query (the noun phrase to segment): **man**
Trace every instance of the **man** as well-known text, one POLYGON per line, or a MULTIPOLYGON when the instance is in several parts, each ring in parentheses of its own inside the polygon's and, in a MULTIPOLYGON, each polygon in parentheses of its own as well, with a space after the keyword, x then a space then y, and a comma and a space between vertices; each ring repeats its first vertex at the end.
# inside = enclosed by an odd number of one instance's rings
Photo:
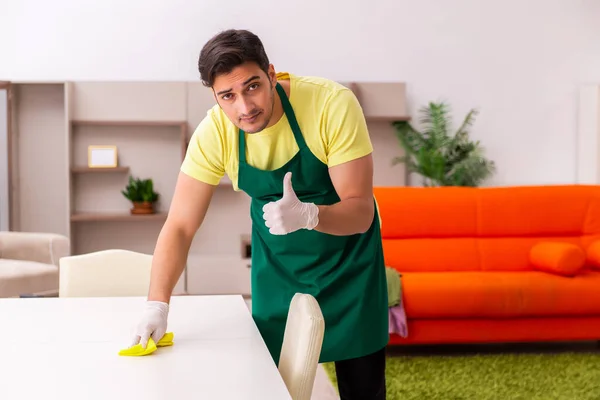
POLYGON ((147 307, 138 326, 133 344, 139 341, 145 346, 150 335, 156 342, 166 332, 170 295, 185 265, 190 245, 205 216, 215 187, 227 172, 235 189, 244 191, 251 197, 252 241, 252 315, 274 360, 278 363, 288 309, 292 296, 297 292, 310 293, 319 301, 325 320, 325 333, 320 362, 335 361, 341 399, 385 399, 385 347, 388 341, 387 288, 378 214, 374 199, 372 148, 362 109, 353 93, 343 86, 326 79, 275 72, 258 37, 246 30, 228 30, 217 35, 205 44, 199 56, 199 71, 204 85, 212 89, 217 103, 195 130, 180 172, 168 218, 161 232, 155 249, 147 307))

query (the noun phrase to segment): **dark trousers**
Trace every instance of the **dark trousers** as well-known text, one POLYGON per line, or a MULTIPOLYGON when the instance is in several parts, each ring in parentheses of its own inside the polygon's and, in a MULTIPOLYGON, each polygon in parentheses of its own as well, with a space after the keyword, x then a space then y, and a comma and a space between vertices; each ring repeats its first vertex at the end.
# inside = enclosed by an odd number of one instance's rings
POLYGON ((385 400, 386 393, 385 370, 386 353, 384 348, 374 353, 361 357, 335 362, 335 367, 338 384, 338 388, 341 400, 385 400))

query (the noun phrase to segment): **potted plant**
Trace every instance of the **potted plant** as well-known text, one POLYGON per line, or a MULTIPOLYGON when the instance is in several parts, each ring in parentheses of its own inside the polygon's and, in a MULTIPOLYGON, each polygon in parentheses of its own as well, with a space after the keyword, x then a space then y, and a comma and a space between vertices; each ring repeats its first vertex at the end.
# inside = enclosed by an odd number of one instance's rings
POLYGON ((154 206, 159 197, 158 193, 155 192, 153 188, 153 179, 141 179, 130 176, 128 184, 125 189, 121 191, 125 198, 126 198, 132 202, 133 206, 131 210, 131 214, 153 214, 155 211, 154 206))
POLYGON ((484 156, 484 151, 479 142, 470 140, 469 135, 469 129, 474 122, 477 111, 473 109, 469 111, 459 128, 451 135, 451 122, 448 105, 443 102, 439 103, 430 102, 427 106, 420 108, 422 127, 420 131, 416 129, 407 121, 397 121, 393 123, 398 138, 406 156, 394 158, 392 164, 404 163, 410 173, 416 173, 422 176, 424 186, 464 186, 475 187, 480 185, 496 171, 495 163, 484 156))

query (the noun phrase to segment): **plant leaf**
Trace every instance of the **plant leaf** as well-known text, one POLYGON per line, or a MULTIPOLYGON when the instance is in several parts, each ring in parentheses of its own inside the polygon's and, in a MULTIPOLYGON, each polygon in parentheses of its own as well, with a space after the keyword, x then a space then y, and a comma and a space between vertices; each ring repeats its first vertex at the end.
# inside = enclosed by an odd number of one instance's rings
POLYGON ((415 172, 421 175, 425 186, 479 186, 490 176, 496 172, 495 163, 484 157, 479 141, 474 141, 469 138, 469 130, 472 126, 478 113, 476 109, 469 110, 457 131, 450 137, 451 118, 448 105, 443 102, 438 103, 430 102, 427 106, 421 107, 420 112, 421 116, 419 120, 423 127, 420 132, 406 121, 400 121, 392 123, 396 130, 396 135, 406 155, 392 159, 392 166, 403 162, 409 172, 415 172))

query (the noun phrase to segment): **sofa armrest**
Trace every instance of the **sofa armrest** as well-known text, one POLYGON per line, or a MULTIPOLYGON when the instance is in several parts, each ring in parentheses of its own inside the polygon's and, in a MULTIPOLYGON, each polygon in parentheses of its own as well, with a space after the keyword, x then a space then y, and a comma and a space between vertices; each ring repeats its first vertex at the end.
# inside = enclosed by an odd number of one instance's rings
POLYGON ((54 265, 58 267, 60 258, 66 256, 70 255, 70 241, 66 236, 58 234, 52 233, 22 232, 2 231, 0 234, 0 258, 27 261, 32 261, 54 265))

